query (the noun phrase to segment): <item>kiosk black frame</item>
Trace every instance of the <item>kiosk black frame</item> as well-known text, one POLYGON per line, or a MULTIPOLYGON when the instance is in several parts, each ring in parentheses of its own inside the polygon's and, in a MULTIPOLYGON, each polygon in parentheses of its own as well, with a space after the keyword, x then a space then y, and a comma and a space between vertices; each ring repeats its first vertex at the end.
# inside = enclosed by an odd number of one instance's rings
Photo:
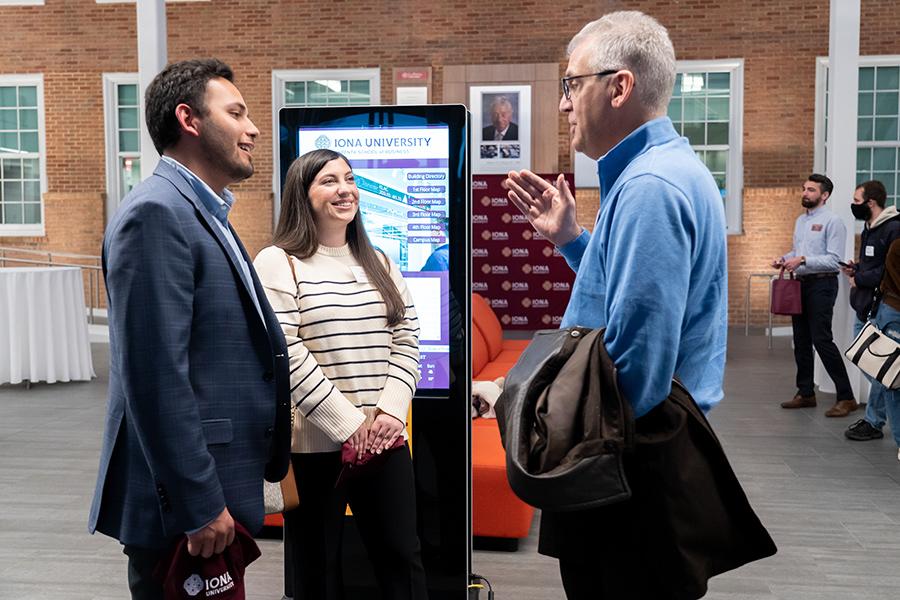
MULTIPOLYGON (((449 355, 450 383, 446 389, 425 389, 417 391, 412 404, 412 442, 416 487, 418 527, 431 600, 463 598, 470 580, 472 547, 471 506, 471 418, 470 297, 471 180, 468 154, 469 144, 469 113, 464 105, 425 105, 421 106, 359 106, 283 108, 279 112, 280 188, 284 185, 287 169, 299 153, 299 130, 303 128, 372 128, 446 126, 449 134, 449 215, 450 351, 449 355)), ((348 598, 371 598, 376 584, 351 522, 345 533, 344 569, 348 598)))

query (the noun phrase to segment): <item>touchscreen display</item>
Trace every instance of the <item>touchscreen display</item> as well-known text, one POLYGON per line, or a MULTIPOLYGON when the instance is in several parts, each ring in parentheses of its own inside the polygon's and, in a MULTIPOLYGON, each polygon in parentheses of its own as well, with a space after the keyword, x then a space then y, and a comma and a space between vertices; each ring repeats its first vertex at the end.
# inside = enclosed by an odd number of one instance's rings
POLYGON ((316 149, 332 149, 349 158, 360 194, 360 209, 367 232, 374 246, 380 248, 401 268, 414 302, 420 323, 420 389, 444 389, 449 387, 449 262, 450 258, 449 215, 450 142, 448 126, 361 127, 300 127, 297 131, 298 156, 316 149))

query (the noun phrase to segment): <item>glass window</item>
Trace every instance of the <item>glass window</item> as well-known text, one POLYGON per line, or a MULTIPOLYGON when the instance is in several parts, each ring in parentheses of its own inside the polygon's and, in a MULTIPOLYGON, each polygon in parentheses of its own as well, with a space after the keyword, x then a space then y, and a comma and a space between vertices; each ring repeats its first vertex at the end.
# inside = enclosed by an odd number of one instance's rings
POLYGON ((120 198, 124 198, 141 179, 140 158, 121 157, 119 165, 120 181, 120 186, 119 190, 120 198))
POLYGON ((380 88, 379 83, 380 73, 378 69, 335 69, 331 70, 274 71, 275 79, 281 85, 280 104, 276 109, 282 106, 302 106, 371 105, 379 103, 380 88))
POLYGON ((108 160, 108 193, 113 201, 110 209, 114 209, 141 179, 140 158, 140 113, 137 75, 123 75, 107 76, 107 126, 113 128, 107 138, 110 145, 108 160))
MULTIPOLYGON (((352 69, 273 70, 273 111, 275 115, 283 107, 342 106, 356 105, 363 106, 380 104, 380 69, 376 68, 352 69)), ((280 163, 280 145, 276 135, 273 140, 273 156, 276 164, 280 163)), ((280 205, 280 185, 273 185, 276 215, 280 205)))
POLYGON ((0 226, 41 226, 41 163, 43 159, 40 146, 38 85, 34 83, 5 83, 0 78, 0 226))
MULTIPOLYGON (((873 179, 881 181, 887 190, 889 205, 897 205, 900 171, 898 156, 900 152, 900 83, 900 65, 885 64, 882 59, 875 64, 865 64, 866 58, 862 57, 858 78, 858 114, 856 184, 873 179)), ((827 105, 828 94, 826 83, 825 101, 827 105)), ((823 125, 827 131, 827 116, 823 125)))
POLYGON ((137 88, 137 84, 117 84, 117 126, 119 142, 118 156, 119 170, 119 201, 140 181, 140 113, 137 88))
POLYGON ((373 103, 370 91, 371 87, 369 79, 356 80, 352 79, 314 79, 306 81, 286 81, 284 87, 284 106, 323 106, 346 105, 369 105, 373 103))
POLYGON ((670 103, 667 111, 677 131, 687 138, 694 150, 710 171, 718 185, 724 200, 728 194, 728 158, 730 150, 729 137, 731 118, 731 72, 684 72, 678 74, 670 103))
POLYGON ((699 158, 710 171, 722 197, 726 215, 727 230, 731 234, 739 234, 742 230, 743 175, 742 168, 742 149, 743 61, 739 59, 705 61, 679 61, 674 89, 667 113, 677 131, 687 139, 699 158))

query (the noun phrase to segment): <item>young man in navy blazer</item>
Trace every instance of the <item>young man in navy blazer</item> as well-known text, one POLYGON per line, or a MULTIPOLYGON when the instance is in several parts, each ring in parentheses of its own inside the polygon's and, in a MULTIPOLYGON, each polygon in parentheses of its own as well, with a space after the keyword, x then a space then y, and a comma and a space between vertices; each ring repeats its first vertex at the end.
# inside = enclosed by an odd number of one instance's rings
POLYGON ((109 398, 98 478, 88 527, 120 540, 128 557, 128 581, 133 599, 162 599, 162 587, 151 575, 165 549, 180 536, 187 535, 190 554, 206 556, 222 552, 234 539, 235 520, 254 533, 263 526, 262 478, 275 482, 285 475, 289 460, 290 428, 287 354, 284 338, 248 256, 227 217, 235 198, 225 187, 253 175, 252 153, 258 133, 228 66, 216 59, 184 61, 167 66, 153 81, 146 91, 146 121, 161 160, 153 175, 133 189, 107 227, 103 245, 103 265, 107 291, 110 338, 109 398))

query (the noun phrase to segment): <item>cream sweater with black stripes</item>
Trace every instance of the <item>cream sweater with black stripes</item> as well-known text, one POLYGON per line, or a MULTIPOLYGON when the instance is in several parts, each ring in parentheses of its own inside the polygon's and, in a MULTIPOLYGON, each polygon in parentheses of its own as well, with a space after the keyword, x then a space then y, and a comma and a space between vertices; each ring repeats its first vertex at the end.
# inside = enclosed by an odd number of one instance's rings
POLYGON ((282 249, 272 246, 263 249, 256 257, 254 265, 270 303, 282 326, 290 355, 291 395, 296 412, 291 451, 299 453, 336 451, 367 418, 373 419, 377 408, 405 422, 410 402, 419 379, 418 321, 411 297, 397 265, 390 261, 390 273, 406 305, 406 318, 393 328, 387 327, 385 306, 380 293, 359 273, 364 273, 346 245, 339 248, 320 246, 316 254, 302 261, 291 256, 299 285, 295 286, 287 256, 282 249))

